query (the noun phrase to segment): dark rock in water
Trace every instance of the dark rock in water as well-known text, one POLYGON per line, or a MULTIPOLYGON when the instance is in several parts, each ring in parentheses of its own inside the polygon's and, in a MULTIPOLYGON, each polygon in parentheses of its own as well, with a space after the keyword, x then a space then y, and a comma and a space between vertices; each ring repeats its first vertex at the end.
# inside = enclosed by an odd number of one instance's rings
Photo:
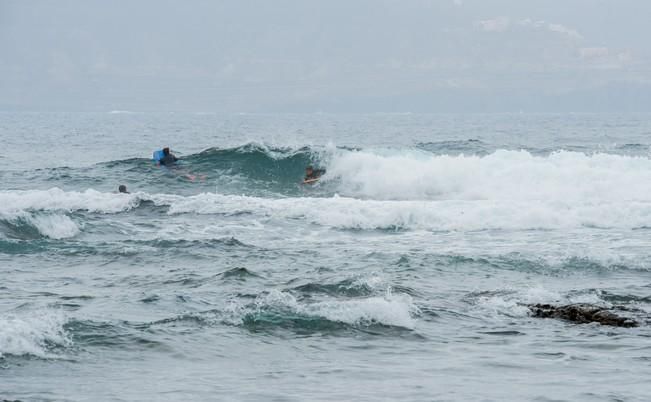
POLYGON ((588 304, 576 304, 555 306, 548 304, 532 304, 526 306, 531 310, 533 317, 561 319, 577 323, 589 323, 596 322, 605 325, 621 327, 636 327, 640 324, 633 319, 620 316, 602 307, 588 304))

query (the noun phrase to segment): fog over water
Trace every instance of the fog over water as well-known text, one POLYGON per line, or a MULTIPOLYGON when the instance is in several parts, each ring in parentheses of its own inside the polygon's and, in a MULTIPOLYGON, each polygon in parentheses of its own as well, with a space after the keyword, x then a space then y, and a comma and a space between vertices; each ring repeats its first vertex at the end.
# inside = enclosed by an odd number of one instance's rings
POLYGON ((649 1, 582 0, 562 1, 477 0, 349 1, 162 1, 112 2, 96 1, 27 1, 1 0, 0 11, 0 108, 14 110, 126 110, 327 112, 556 111, 648 111, 651 98, 651 29, 646 21, 651 8, 649 1))

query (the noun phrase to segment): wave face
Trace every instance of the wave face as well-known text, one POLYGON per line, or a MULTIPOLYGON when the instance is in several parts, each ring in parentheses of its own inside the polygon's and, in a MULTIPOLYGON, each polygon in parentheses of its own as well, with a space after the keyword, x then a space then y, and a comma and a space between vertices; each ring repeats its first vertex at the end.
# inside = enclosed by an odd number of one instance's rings
POLYGON ((295 150, 290 148, 277 148, 252 143, 229 149, 212 148, 190 156, 185 159, 191 167, 197 170, 216 170, 232 175, 242 175, 249 179, 285 183, 289 180, 294 183, 296 177, 302 175, 306 166, 312 163, 313 158, 318 157, 318 152, 306 147, 300 148, 295 150))
POLYGON ((222 191, 234 193, 251 193, 263 195, 295 195, 299 190, 306 166, 318 163, 323 151, 306 147, 296 148, 278 148, 255 143, 249 143, 244 145, 228 149, 210 148, 201 152, 182 157, 178 165, 172 168, 158 168, 150 160, 136 159, 110 162, 94 167, 100 171, 107 167, 123 171, 128 178, 134 173, 148 177, 147 186, 162 189, 171 188, 177 191, 218 188, 222 191))

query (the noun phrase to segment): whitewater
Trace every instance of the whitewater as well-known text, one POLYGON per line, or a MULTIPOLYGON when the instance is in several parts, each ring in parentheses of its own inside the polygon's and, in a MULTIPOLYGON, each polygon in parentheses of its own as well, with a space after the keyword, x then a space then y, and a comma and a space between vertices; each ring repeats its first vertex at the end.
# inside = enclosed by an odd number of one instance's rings
POLYGON ((204 113, 139 113, 108 111, 104 113, 1 113, 0 138, 3 142, 0 207, 0 399, 53 401, 120 400, 261 400, 586 401, 646 401, 649 395, 651 319, 651 148, 649 115, 540 114, 466 115, 377 114, 363 115, 228 115, 204 113), (642 324, 632 329, 533 317, 528 305, 538 303, 559 305, 585 303, 616 311, 642 324), (175 168, 160 168, 151 161, 152 151, 169 145, 181 160, 175 168), (300 184, 307 164, 327 169, 316 185, 300 184), (118 184, 127 184, 130 194, 117 193, 118 184))

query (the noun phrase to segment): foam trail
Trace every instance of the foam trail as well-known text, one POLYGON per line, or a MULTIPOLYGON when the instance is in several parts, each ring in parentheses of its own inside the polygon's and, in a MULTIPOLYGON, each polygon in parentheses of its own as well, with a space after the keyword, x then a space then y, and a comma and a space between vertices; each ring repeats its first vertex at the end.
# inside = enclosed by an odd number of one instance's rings
POLYGON ((651 227, 651 197, 645 198, 646 186, 636 186, 640 200, 626 200, 620 193, 604 192, 588 199, 553 197, 546 199, 485 199, 398 200, 374 200, 345 197, 314 198, 310 197, 273 199, 269 198, 204 193, 193 196, 139 193, 129 195, 99 192, 92 190, 81 192, 65 192, 61 190, 0 192, 0 218, 7 220, 22 218, 44 235, 53 238, 63 238, 77 235, 79 228, 69 217, 63 215, 37 214, 33 212, 86 211, 105 213, 116 213, 137 207, 143 199, 160 206, 169 206, 168 214, 215 214, 238 215, 245 213, 257 215, 257 219, 280 219, 303 220, 319 225, 343 229, 410 229, 443 230, 524 229, 544 229, 594 227, 631 229, 651 227))
POLYGON ((188 197, 155 195, 150 198, 159 205, 170 205, 169 213, 230 214, 251 213, 267 219, 303 219, 316 224, 344 229, 398 229, 469 230, 498 229, 543 229, 592 227, 634 228, 651 227, 651 202, 617 202, 523 201, 519 200, 509 201, 486 200, 398 201, 363 200, 345 197, 273 199, 206 193, 188 197))

